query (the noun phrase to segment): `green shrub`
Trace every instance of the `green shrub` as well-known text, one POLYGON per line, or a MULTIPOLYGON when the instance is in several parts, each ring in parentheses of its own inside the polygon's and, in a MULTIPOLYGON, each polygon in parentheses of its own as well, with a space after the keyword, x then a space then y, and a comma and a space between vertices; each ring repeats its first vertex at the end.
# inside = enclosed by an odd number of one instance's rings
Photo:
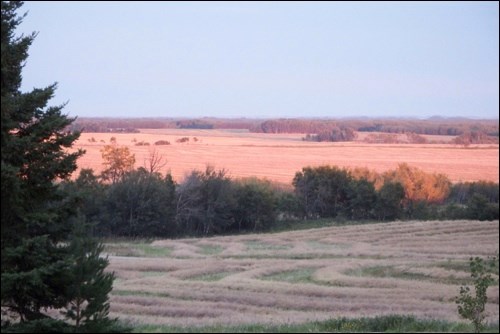
POLYGON ((474 327, 475 332, 478 333, 484 328, 484 320, 486 316, 485 311, 485 307, 487 300, 487 289, 494 281, 490 273, 498 264, 498 256, 494 256, 486 261, 478 257, 470 258, 470 262, 471 276, 474 280, 475 295, 473 296, 468 286, 460 286, 460 295, 456 298, 456 302, 458 305, 458 312, 461 317, 470 320, 474 327))

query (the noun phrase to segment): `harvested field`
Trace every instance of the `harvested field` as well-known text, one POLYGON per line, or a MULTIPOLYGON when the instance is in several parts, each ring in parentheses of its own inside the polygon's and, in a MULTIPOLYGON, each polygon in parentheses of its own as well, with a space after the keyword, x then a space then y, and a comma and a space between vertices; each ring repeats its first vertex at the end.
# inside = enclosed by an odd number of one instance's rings
MULTIPOLYGON (((324 228, 271 234, 218 237, 199 239, 157 240, 150 244, 140 243, 108 243, 106 248, 110 259, 109 270, 115 271, 117 277, 111 299, 111 314, 138 324, 167 324, 175 326, 188 326, 301 323, 306 321, 342 317, 368 317, 391 314, 412 314, 419 318, 459 321, 455 300, 461 284, 470 284, 467 259, 471 256, 486 256, 495 254, 499 248, 499 222, 457 221, 430 221, 425 222, 400 222, 328 227, 324 228)), ((498 283, 488 289, 489 302, 487 306, 488 320, 498 320, 499 312, 498 276, 494 275, 498 283)))
POLYGON ((343 167, 366 167, 380 172, 396 168, 398 164, 404 162, 428 172, 444 173, 453 181, 475 181, 480 180, 499 181, 499 145, 478 145, 467 147, 449 144, 368 144, 360 142, 332 143, 304 142, 301 138, 305 135, 297 134, 260 134, 234 130, 195 130, 163 129, 159 130, 141 130, 141 133, 122 134, 116 133, 83 133, 74 147, 85 149, 87 153, 77 161, 79 168, 91 168, 100 173, 102 167, 101 148, 110 142, 110 138, 115 137, 118 145, 127 146, 136 156, 136 167, 144 166, 150 151, 154 148, 168 160, 163 172, 170 170, 176 181, 181 182, 185 174, 195 169, 203 170, 207 164, 228 170, 231 176, 236 178, 254 176, 288 184, 290 184, 296 172, 307 166, 315 166, 328 164, 343 167), (153 145, 160 140, 170 141, 170 145, 153 145), (186 136, 190 140, 182 143, 176 141, 186 136), (150 145, 137 146, 141 142, 150 145))

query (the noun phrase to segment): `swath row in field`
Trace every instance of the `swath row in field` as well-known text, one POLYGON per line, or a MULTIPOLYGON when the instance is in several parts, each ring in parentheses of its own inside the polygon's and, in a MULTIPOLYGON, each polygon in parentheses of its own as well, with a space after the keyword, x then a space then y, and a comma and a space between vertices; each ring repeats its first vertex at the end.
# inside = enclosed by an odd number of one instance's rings
MULTIPOLYGON (((111 263, 108 269, 116 271, 117 278, 112 295, 112 314, 138 323, 204 326, 214 324, 292 323, 346 316, 355 317, 389 314, 411 314, 424 318, 459 320, 454 301, 460 285, 470 283, 467 260, 471 256, 488 256, 498 251, 499 221, 488 222, 466 221, 432 221, 428 222, 400 222, 324 228, 275 234, 232 236, 201 239, 159 240, 151 244, 111 243, 107 245, 111 263)), ((499 317, 498 284, 489 289, 487 310, 490 321, 499 317)))

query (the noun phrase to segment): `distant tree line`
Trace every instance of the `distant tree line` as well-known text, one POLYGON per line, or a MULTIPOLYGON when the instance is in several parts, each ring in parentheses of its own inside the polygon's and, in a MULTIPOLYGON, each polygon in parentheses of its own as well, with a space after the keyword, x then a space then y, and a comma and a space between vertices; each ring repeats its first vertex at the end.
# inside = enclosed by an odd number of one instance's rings
POLYGON ((498 144, 499 140, 498 135, 496 137, 488 135, 485 131, 467 131, 458 136, 459 137, 454 138, 453 143, 461 145, 480 144, 498 144))
MULTIPOLYGON (((463 145, 485 143, 498 143, 499 133, 498 120, 443 119, 414 120, 400 119, 343 119, 339 120, 327 119, 272 119, 268 120, 248 119, 224 119, 212 118, 190 119, 154 118, 120 119, 107 118, 79 118, 68 127, 72 131, 95 132, 138 132, 138 129, 162 129, 169 128, 192 129, 243 129, 251 132, 264 133, 297 133, 310 134, 303 139, 314 141, 349 141, 355 139, 355 132, 372 132, 390 134, 407 134, 409 143, 424 143, 426 139, 419 135, 442 135, 459 136, 454 143, 463 145)), ((388 141, 390 137, 372 138, 370 142, 388 141)))
POLYGON ((303 139, 306 141, 329 142, 336 142, 353 141, 357 136, 355 131, 351 128, 347 127, 342 127, 334 126, 328 130, 323 130, 316 134, 307 134, 303 139))
POLYGON ((196 119, 193 119, 189 120, 185 120, 177 121, 175 126, 181 129, 213 129, 215 125, 211 123, 203 120, 196 119))
POLYGON ((331 218, 340 221, 362 220, 379 221, 402 219, 471 219, 490 220, 499 218, 499 185, 491 182, 452 183, 443 174, 431 174, 405 164, 400 164, 395 170, 379 173, 363 168, 350 170, 333 166, 306 167, 296 173, 290 188, 257 178, 231 179, 226 171, 207 167, 204 171, 194 170, 180 183, 175 182, 170 174, 161 175, 153 164, 148 168, 133 169, 133 155, 116 146, 109 146, 102 151, 106 168, 101 175, 97 175, 91 170, 83 169, 76 180, 62 183, 64 190, 73 194, 80 210, 93 227, 94 235, 102 236, 155 237, 206 236, 220 234, 261 231, 268 230, 286 220, 303 220, 323 218, 331 218), (119 164, 114 159, 123 160, 119 164))
POLYGON ((495 137, 499 137, 499 129, 498 120, 471 120, 465 119, 453 120, 441 119, 437 120, 433 119, 423 120, 387 119, 351 119, 333 120, 329 119, 325 120, 315 119, 275 119, 263 121, 258 127, 251 128, 250 131, 268 133, 308 133, 315 134, 330 130, 335 127, 348 128, 361 132, 408 133, 431 135, 445 135, 458 136, 467 133, 483 133, 487 136, 495 137))
POLYGON ((368 143, 399 144, 409 144, 407 143, 416 144, 425 144, 430 142, 423 136, 418 134, 408 132, 403 135, 394 133, 371 133, 366 136, 363 141, 368 143))

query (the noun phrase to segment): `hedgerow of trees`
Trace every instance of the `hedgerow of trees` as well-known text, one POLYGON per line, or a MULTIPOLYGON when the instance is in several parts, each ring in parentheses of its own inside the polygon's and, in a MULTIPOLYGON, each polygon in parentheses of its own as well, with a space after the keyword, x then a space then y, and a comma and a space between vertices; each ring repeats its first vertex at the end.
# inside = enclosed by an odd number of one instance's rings
MULTIPOLYGON (((66 181, 61 186, 79 198, 79 209, 93 225, 94 234, 102 236, 153 237, 202 236, 230 233, 265 231, 277 226, 284 220, 303 220, 323 218, 330 218, 340 221, 358 220, 381 221, 401 219, 476 219, 485 220, 498 219, 498 184, 487 182, 457 183, 453 185, 445 175, 428 173, 403 163, 393 170, 381 174, 365 168, 348 169, 331 166, 305 167, 294 176, 292 189, 258 178, 232 179, 226 170, 218 170, 210 166, 203 170, 195 170, 188 174, 181 183, 175 182, 170 174, 162 175, 154 169, 141 167, 118 173, 119 177, 112 181, 106 174, 96 175, 92 171, 84 169, 75 181, 66 181)), ((126 158, 130 160, 133 156, 113 155, 115 159, 126 158)), ((106 165, 121 165, 104 159, 106 165)), ((155 155, 156 160, 163 158, 155 155)))

